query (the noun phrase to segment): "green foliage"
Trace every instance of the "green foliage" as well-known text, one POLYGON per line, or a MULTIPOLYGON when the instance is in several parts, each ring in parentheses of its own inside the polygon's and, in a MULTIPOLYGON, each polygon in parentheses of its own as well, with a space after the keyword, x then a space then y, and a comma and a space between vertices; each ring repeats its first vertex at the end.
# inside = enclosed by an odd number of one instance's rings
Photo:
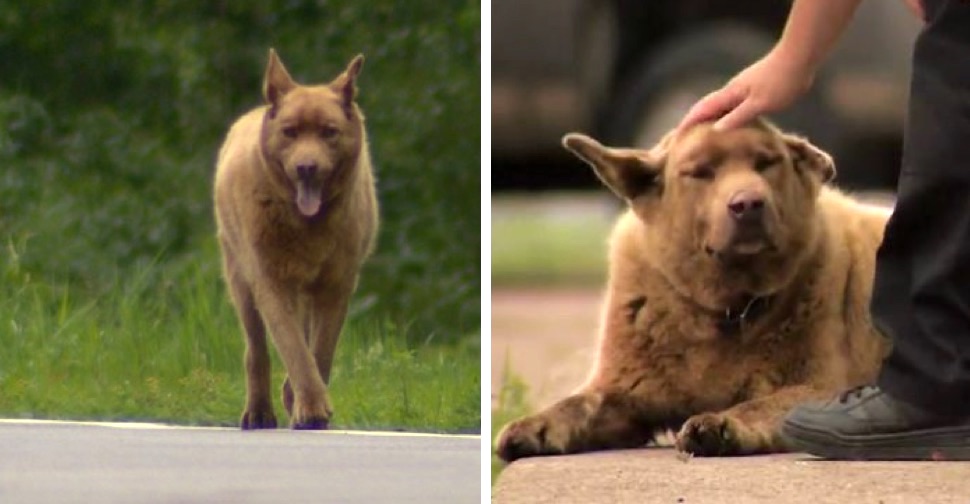
POLYGON ((367 57, 359 85, 378 174, 383 223, 377 253, 364 272, 354 314, 398 322, 414 340, 451 342, 478 330, 480 277, 479 98, 479 2, 475 0, 399 2, 395 1, 305 0, 191 2, 186 0, 114 2, 102 1, 39 0, 31 3, 0 3, 0 205, 0 240, 17 245, 19 269, 59 291, 69 289, 73 298, 97 299, 143 271, 150 271, 144 283, 176 282, 187 263, 215 269, 219 260, 212 246, 211 179, 216 150, 229 124, 244 111, 259 104, 262 73, 268 47, 276 47, 294 77, 308 83, 331 80, 357 52, 367 57))
MULTIPOLYGON (((493 408, 491 418, 491 439, 495 441, 499 432, 507 423, 532 413, 532 408, 527 399, 528 388, 521 378, 511 372, 508 356, 506 356, 505 365, 502 372, 501 383, 497 396, 493 402, 493 408)), ((493 484, 505 466, 504 462, 492 452, 491 457, 491 480, 493 484)))
POLYGON ((605 204, 598 196, 592 201, 588 195, 564 193, 539 197, 534 195, 493 197, 491 227, 492 237, 491 276, 493 286, 534 285, 601 285, 606 275, 606 260, 608 237, 618 209, 605 204))
MULTIPOLYGON (((77 295, 73 290, 37 279, 21 267, 18 246, 9 243, 0 260, 0 395, 0 414, 7 416, 159 421, 236 426, 244 401, 243 341, 235 316, 220 287, 218 267, 191 262, 145 267, 110 282, 106 294, 96 299, 77 295)), ((470 431, 480 424, 479 350, 476 338, 464 338, 459 344, 407 345, 404 330, 392 324, 365 320, 352 323, 345 329, 336 357, 330 390, 335 409, 335 428, 402 428, 411 430, 470 431)), ((275 387, 278 391, 286 372, 276 358, 273 364, 275 387)), ((275 397, 277 417, 285 427, 286 415, 275 397)))
POLYGON ((406 347, 398 336, 400 330, 392 324, 379 325, 360 325, 355 336, 340 342, 341 348, 332 379, 335 386, 332 391, 337 424, 365 428, 391 428, 403 426, 418 428, 478 433, 480 429, 480 347, 478 338, 467 338, 458 345, 422 345, 415 349, 406 347))

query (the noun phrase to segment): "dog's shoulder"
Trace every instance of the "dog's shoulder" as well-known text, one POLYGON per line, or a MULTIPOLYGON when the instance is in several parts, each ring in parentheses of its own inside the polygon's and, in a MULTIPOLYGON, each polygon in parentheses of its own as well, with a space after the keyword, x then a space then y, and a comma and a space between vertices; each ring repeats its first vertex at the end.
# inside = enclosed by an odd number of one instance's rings
MULTIPOLYGON (((608 295, 607 312, 623 313, 616 321, 624 320, 649 303, 652 309, 662 306, 664 311, 675 314, 686 307, 681 305, 682 298, 672 291, 672 286, 664 276, 665 265, 660 264, 661 256, 658 249, 659 237, 630 209, 619 216, 613 228, 609 241, 607 291, 608 295)), ((692 318, 691 314, 684 313, 683 317, 692 318)))
POLYGON ((820 193, 818 201, 818 210, 831 239, 837 242, 834 246, 850 250, 857 256, 856 260, 864 260, 873 255, 881 242, 886 224, 891 213, 891 208, 887 206, 864 202, 852 195, 831 187, 824 187, 820 193))
POLYGON ((811 282, 814 302, 830 305, 829 314, 837 314, 837 320, 844 325, 841 338, 847 338, 853 342, 846 346, 836 335, 841 333, 826 331, 817 334, 818 354, 827 364, 819 365, 829 369, 827 376, 844 378, 847 383, 867 379, 875 373, 886 348, 884 340, 878 336, 870 321, 869 307, 872 291, 872 279, 875 272, 876 252, 881 242, 886 224, 891 213, 890 206, 863 202, 858 197, 826 186, 819 195, 818 212, 825 227, 826 251, 818 280, 811 282), (848 346, 852 352, 843 353, 848 346))
POLYGON ((617 218, 609 238, 609 250, 608 254, 611 272, 622 275, 632 268, 636 268, 649 261, 652 254, 652 245, 650 237, 642 220, 640 220, 632 210, 628 209, 617 218))
POLYGON ((637 298, 646 294, 646 291, 652 291, 659 282, 659 276, 656 260, 657 255, 654 240, 644 223, 632 210, 628 209, 617 218, 608 241, 608 275, 607 284, 615 299, 637 298))
POLYGON ((260 107, 252 110, 238 118, 229 129, 218 155, 216 175, 217 180, 228 172, 236 169, 240 166, 252 162, 252 157, 258 150, 263 115, 265 114, 265 107, 260 107))

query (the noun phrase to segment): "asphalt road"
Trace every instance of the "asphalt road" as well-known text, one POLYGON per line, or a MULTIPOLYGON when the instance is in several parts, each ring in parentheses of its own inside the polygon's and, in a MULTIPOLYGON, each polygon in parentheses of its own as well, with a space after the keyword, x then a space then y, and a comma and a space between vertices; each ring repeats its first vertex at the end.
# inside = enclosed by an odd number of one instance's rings
POLYGON ((481 501, 481 445, 479 436, 445 436, 335 431, 315 432, 285 430, 244 432, 233 429, 185 428, 146 424, 96 424, 0 420, 0 504, 88 503, 356 503, 469 503, 481 501))

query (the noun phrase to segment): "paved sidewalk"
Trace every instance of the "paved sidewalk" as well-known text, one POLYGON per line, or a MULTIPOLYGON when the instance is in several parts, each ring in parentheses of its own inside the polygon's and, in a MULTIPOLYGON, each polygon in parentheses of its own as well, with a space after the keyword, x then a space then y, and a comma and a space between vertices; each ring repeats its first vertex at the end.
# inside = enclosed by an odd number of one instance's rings
POLYGON ((534 458, 517 461, 504 470, 493 488, 493 504, 589 503, 620 504, 628 503, 715 504, 805 503, 820 504, 970 503, 970 462, 846 462, 826 461, 799 454, 712 459, 679 457, 670 448, 650 448, 646 449, 595 453, 575 456, 534 458))

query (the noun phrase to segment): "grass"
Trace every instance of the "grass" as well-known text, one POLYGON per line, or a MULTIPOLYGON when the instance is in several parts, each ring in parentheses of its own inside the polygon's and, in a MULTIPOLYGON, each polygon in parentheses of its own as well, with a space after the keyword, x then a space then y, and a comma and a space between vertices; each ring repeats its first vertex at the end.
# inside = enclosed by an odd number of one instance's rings
MULTIPOLYGON (((0 416, 113 420, 138 420, 207 425, 236 425, 244 402, 243 336, 220 279, 218 257, 211 248, 194 255, 138 268, 137 273, 106 281, 109 287, 93 294, 65 283, 34 279, 19 263, 24 244, 7 243, 0 257, 0 393, 0 416)), ((446 344, 407 344, 407 328, 353 313, 339 344, 331 382, 336 428, 385 428, 444 432, 476 430, 480 424, 480 345, 477 333, 446 344)), ((285 375, 274 351, 274 384, 277 390, 285 375)), ((286 418, 276 397, 277 417, 286 418)))
POLYGON ((602 194, 559 194, 542 196, 524 195, 492 197, 492 284, 498 286, 573 285, 600 285, 605 277, 605 270, 608 234, 619 208, 613 200, 602 194))
MULTIPOLYGON (((527 386, 521 379, 513 374, 507 365, 503 370, 500 389, 497 393, 495 406, 492 411, 491 422, 492 430, 490 439, 494 442, 499 431, 504 425, 531 412, 531 407, 527 401, 527 386)), ((491 455, 491 481, 493 485, 506 464, 493 453, 491 455)))

